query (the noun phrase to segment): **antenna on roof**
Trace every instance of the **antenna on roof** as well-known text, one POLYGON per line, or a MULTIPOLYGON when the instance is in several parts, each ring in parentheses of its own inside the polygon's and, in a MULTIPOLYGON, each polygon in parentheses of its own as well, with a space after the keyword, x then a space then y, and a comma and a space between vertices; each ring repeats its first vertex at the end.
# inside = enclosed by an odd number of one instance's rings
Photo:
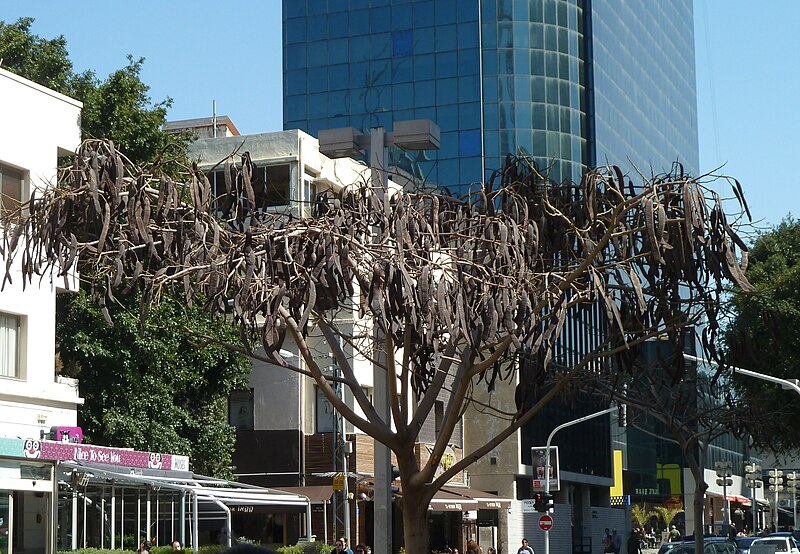
POLYGON ((216 101, 214 98, 212 101, 212 137, 215 138, 217 137, 217 126, 216 105, 216 101))

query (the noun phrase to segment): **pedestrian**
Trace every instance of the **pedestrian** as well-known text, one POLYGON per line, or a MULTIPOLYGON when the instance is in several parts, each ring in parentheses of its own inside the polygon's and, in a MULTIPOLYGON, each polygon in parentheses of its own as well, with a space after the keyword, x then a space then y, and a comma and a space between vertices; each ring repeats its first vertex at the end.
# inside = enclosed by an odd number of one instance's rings
POLYGON ((680 533, 677 529, 675 525, 672 525, 669 534, 669 540, 672 542, 678 542, 680 539, 680 533))
POLYGON ((495 548, 490 546, 487 550, 487 554, 497 554, 495 548))
POLYGON ((627 542, 627 554, 642 554, 641 545, 641 539, 639 535, 638 529, 634 529, 631 534, 627 542))
POLYGON ((175 539, 172 543, 172 547, 173 551, 178 551, 182 550, 182 546, 180 541, 176 540, 175 539))
POLYGON ((535 554, 533 549, 529 546, 528 540, 524 537, 522 540, 522 545, 518 550, 517 554, 535 554))
POLYGON ((476 541, 472 539, 468 541, 467 546, 467 554, 478 554, 479 547, 478 546, 476 542, 476 541))
POLYGON ((616 528, 613 527, 611 537, 612 535, 612 540, 614 551, 613 549, 614 554, 620 554, 622 542, 622 538, 618 533, 616 528))
POLYGON ((335 546, 335 550, 336 554, 354 554, 352 550, 348 547, 348 539, 345 537, 340 537, 336 542, 335 546))
POLYGON ((149 552, 152 546, 150 541, 146 540, 142 542, 141 541, 139 549, 137 550, 137 554, 149 554, 149 552))
POLYGON ((603 550, 604 554, 609 554, 614 552, 614 548, 613 541, 609 528, 605 528, 604 531, 603 546, 603 550))

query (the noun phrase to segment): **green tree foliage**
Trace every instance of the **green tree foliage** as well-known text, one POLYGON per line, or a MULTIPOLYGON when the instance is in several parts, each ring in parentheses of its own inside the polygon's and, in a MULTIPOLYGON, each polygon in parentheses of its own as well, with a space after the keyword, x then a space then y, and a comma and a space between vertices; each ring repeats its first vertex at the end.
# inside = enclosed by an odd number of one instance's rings
POLYGON ((109 327, 87 293, 59 297, 57 315, 58 349, 67 375, 79 378, 81 395, 85 398, 85 405, 79 410, 79 421, 90 443, 128 447, 136 449, 190 455, 194 472, 229 477, 235 431, 227 424, 227 399, 230 391, 245 385, 250 365, 246 359, 222 347, 207 344, 202 348, 182 331, 183 324, 197 332, 235 341, 235 335, 224 321, 211 319, 196 308, 188 308, 173 297, 167 297, 151 312, 144 328, 140 327, 138 299, 109 307, 115 326, 109 327), (137 306, 133 311, 126 306, 137 306))
POLYGON ((47 40, 32 34, 30 28, 34 20, 30 18, 22 18, 10 25, 0 20, 0 57, 4 68, 61 93, 70 94, 72 81, 76 77, 66 49, 66 39, 62 36, 47 40))
POLYGON ((655 506, 655 513, 663 520, 665 525, 665 529, 669 529, 672 522, 677 515, 685 511, 681 508, 671 508, 664 506, 655 506))
POLYGON ((10 25, 0 20, 0 57, 3 68, 83 102, 81 125, 83 138, 110 138, 134 163, 141 164, 164 158, 185 164, 188 135, 168 135, 161 130, 172 102, 170 97, 152 105, 148 86, 140 78, 144 58, 128 57, 128 64, 100 81, 92 70, 76 74, 68 55, 66 41, 63 35, 53 39, 45 39, 31 33, 32 18, 22 18, 10 25))
POLYGON ((632 520, 636 523, 639 528, 645 528, 649 525, 651 518, 657 516, 657 513, 651 510, 647 510, 644 504, 636 504, 632 506, 631 514, 632 520))
MULTIPOLYGON (((753 293, 737 292, 733 299, 734 316, 726 335, 728 359, 735 366, 787 379, 800 379, 800 222, 789 217, 771 231, 758 236, 751 251, 747 276, 756 289, 753 293)), ((753 417, 763 421, 762 432, 754 434, 754 442, 780 451, 800 446, 800 428, 796 424, 796 417, 800 410, 800 397, 792 391, 782 390, 779 386, 747 377, 741 377, 736 380, 743 400, 751 407, 753 417)))

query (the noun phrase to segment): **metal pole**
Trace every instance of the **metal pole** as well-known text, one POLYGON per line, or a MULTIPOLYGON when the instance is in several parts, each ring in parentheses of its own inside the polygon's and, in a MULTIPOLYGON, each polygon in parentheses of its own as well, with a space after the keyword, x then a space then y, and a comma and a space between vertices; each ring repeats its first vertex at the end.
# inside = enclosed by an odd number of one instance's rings
MULTIPOLYGON (((545 454, 545 466, 544 470, 545 484, 545 495, 548 495, 550 491, 550 448, 553 437, 559 431, 567 427, 613 412, 617 408, 609 408, 598 412, 573 420, 560 425, 553 429, 548 438, 546 443, 545 454)), ((545 549, 544 554, 550 554, 549 531, 544 531, 545 535, 545 549)))
POLYGON ((198 496, 196 491, 192 496, 192 548, 194 553, 197 554, 199 548, 198 544, 199 540, 199 534, 198 525, 199 521, 198 508, 198 496))
POLYGON ((116 550, 116 536, 115 538, 116 530, 116 490, 115 483, 112 479, 111 494, 111 541, 110 539, 111 546, 111 550, 116 550))
POLYGON ((730 529, 729 510, 729 505, 727 495, 727 475, 723 475, 723 505, 724 517, 723 517, 725 528, 725 533, 728 534, 730 529))
POLYGON ((78 510, 77 501, 78 493, 74 475, 73 474, 72 483, 72 518, 71 531, 72 535, 71 542, 71 550, 78 550, 77 535, 78 537, 78 510))
MULTIPOLYGON (((789 390, 790 388, 800 395, 800 382, 796 379, 784 379, 733 366, 729 366, 735 374, 739 374, 779 384, 785 389, 789 390)), ((686 354, 683 354, 684 358, 695 362, 711 365, 718 365, 714 362, 686 354)))
MULTIPOLYGON (((388 554, 393 553, 391 476, 391 460, 389 448, 375 440, 374 449, 374 541, 376 548, 388 554)), ((386 186, 385 157, 385 130, 382 126, 371 129, 369 155, 372 172, 372 186, 377 190, 379 195, 385 192, 386 186)), ((374 396, 374 406, 379 417, 389 425, 391 421, 388 375, 379 362, 373 364, 374 396)), ((393 353, 377 354, 376 355, 393 355, 393 353)), ((373 338, 378 339, 377 335, 373 332, 373 338)))
POLYGON ((757 489, 755 486, 756 481, 753 479, 752 496, 752 505, 753 527, 752 531, 755 536, 757 530, 758 524, 758 507, 756 495, 757 489))

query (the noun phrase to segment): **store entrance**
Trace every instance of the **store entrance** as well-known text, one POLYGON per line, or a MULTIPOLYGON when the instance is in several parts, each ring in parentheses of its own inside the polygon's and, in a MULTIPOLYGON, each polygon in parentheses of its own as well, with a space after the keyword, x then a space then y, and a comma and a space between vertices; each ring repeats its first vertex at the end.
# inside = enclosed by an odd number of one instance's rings
POLYGON ((47 540, 49 534, 49 502, 51 495, 45 492, 0 490, 0 554, 12 554, 16 552, 24 552, 28 554, 46 554, 48 545, 47 540))

